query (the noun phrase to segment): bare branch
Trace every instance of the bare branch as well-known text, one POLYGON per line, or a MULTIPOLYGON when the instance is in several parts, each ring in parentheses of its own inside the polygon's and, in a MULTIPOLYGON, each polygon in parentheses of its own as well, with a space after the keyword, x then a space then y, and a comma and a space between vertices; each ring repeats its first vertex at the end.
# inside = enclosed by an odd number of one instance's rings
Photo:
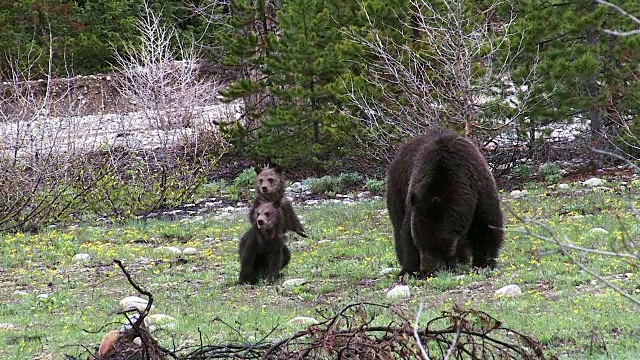
MULTIPOLYGON (((559 239, 558 234, 545 224, 539 221, 532 219, 525 219, 519 216, 509 209, 509 210, 516 219, 527 224, 532 224, 539 227, 550 235, 544 235, 534 232, 527 228, 519 232, 521 232, 541 240, 556 244, 564 256, 565 256, 582 270, 603 283, 610 288, 636 305, 640 307, 640 301, 629 294, 625 291, 606 279, 574 257, 568 249, 574 249, 584 251, 583 249, 572 244, 565 234, 562 234, 559 239)), ((618 254, 618 256, 634 258, 636 259, 639 257, 628 254, 618 254)), ((587 252, 596 253, 601 253, 594 250, 590 250, 587 252)), ((608 253, 603 255, 609 255, 608 253)))
POLYGON ((516 16, 512 10, 504 19, 497 19, 494 14, 498 6, 506 4, 500 0, 496 0, 479 14, 470 15, 463 9, 463 0, 444 0, 442 9, 425 0, 411 0, 411 8, 408 13, 399 14, 398 19, 405 19, 399 29, 376 23, 363 8, 368 24, 367 34, 347 33, 349 37, 364 48, 364 81, 380 92, 380 96, 362 93, 355 83, 345 83, 350 102, 359 109, 359 113, 350 115, 364 126, 371 136, 360 141, 373 141, 372 147, 386 148, 404 138, 421 133, 430 126, 451 126, 464 128, 465 134, 482 137, 508 126, 514 126, 536 100, 530 90, 537 81, 536 62, 531 65, 530 73, 523 82, 516 84, 510 75, 514 60, 522 52, 524 33, 515 30, 516 16), (396 33, 404 42, 396 41, 390 34, 396 33), (405 34, 406 29, 410 29, 412 36, 405 34))
MULTIPOLYGON (((601 0, 596 0, 597 3, 611 8, 618 12, 629 19, 634 23, 640 26, 640 19, 629 13, 617 5, 611 3, 607 1, 601 0)), ((608 34, 616 36, 623 36, 621 37, 636 35, 640 35, 640 29, 623 32, 616 31, 612 30, 604 29, 602 31, 608 34)))

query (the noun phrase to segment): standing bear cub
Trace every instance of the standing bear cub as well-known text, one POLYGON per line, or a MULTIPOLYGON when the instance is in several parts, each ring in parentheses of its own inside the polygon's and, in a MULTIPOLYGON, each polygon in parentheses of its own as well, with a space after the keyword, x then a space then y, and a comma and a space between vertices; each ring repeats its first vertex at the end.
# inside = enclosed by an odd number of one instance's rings
POLYGON ((247 283, 251 284, 255 284, 262 279, 273 281, 279 276, 279 272, 289 263, 291 255, 289 249, 284 243, 283 216, 278 203, 265 202, 258 205, 255 210, 255 220, 250 228, 241 238, 238 249, 241 267, 239 275, 239 283, 243 284, 247 283))
POLYGON ((503 219, 496 184, 484 157, 473 143, 451 131, 440 129, 430 129, 424 135, 413 137, 400 146, 398 153, 388 168, 387 179, 387 206, 394 233, 396 255, 401 266, 400 277, 407 273, 432 274, 436 271, 471 262, 474 267, 494 267, 499 250, 503 242, 503 219))
POLYGON ((285 187, 285 181, 283 171, 279 165, 272 167, 256 167, 255 170, 257 175, 256 182, 256 197, 249 213, 249 219, 252 224, 255 220, 255 211, 260 204, 264 202, 278 202, 283 216, 283 224, 284 232, 293 231, 303 237, 307 237, 304 229, 293 209, 291 202, 284 197, 285 187))

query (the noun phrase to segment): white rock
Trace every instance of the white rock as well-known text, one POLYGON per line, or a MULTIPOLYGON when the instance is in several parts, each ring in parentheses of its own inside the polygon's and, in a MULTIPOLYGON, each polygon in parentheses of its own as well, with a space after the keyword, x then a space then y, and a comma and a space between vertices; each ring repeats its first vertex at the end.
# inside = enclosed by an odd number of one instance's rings
POLYGON ((379 277, 382 277, 394 272, 395 270, 395 269, 391 267, 387 267, 380 270, 378 274, 379 277))
POLYGON ((155 250, 159 252, 164 252, 170 255, 177 256, 183 255, 182 254, 182 250, 179 249, 179 248, 171 246, 162 246, 155 249, 155 250))
POLYGON ((410 297, 410 290, 409 286, 405 285, 398 285, 386 292, 386 298, 391 300, 395 300, 406 299, 410 297))
POLYGON ((303 278, 293 278, 285 281, 282 284, 283 287, 287 288, 300 286, 308 282, 307 281, 307 280, 303 278))
POLYGON ((14 324, 8 323, 0 323, 0 330, 19 330, 19 327, 14 324))
POLYGON ((602 186, 604 183, 605 182, 601 179, 597 178, 593 177, 595 178, 591 178, 583 182, 583 183, 585 186, 594 187, 602 186))
POLYGON ((182 254, 187 255, 196 255, 198 252, 196 248, 191 247, 187 247, 182 250, 182 254))
POLYGON ((85 263, 91 260, 91 256, 89 254, 85 253, 79 253, 73 256, 73 261, 77 263, 85 263))
POLYGON ((28 292, 20 290, 16 290, 11 294, 16 297, 21 297, 28 296, 29 294, 28 292))
POLYGON ((136 345, 138 346, 142 346, 142 341, 140 337, 135 337, 137 338, 134 338, 132 342, 136 345))
POLYGON ((315 319, 311 317, 299 316, 295 317, 288 321, 289 326, 290 325, 312 325, 320 323, 315 319))
POLYGON ((609 230, 608 232, 606 229, 598 227, 596 227, 589 230, 589 233, 594 234, 601 234, 605 235, 609 234, 609 230))
POLYGON ((512 285, 507 285, 495 291, 495 296, 502 297, 500 296, 509 297, 513 297, 521 295, 522 292, 519 286, 514 284, 510 284, 512 285))
POLYGON ((513 198, 521 198, 526 196, 527 195, 527 191, 525 190, 514 190, 510 192, 510 196, 513 198))
POLYGON ((559 190, 566 190, 570 189, 570 185, 565 183, 559 183, 561 184, 557 184, 556 188, 559 190))
POLYGON ((152 314, 148 316, 150 323, 156 325, 157 328, 172 330, 176 330, 178 322, 174 317, 164 314, 152 314))
POLYGON ((362 191, 364 192, 359 192, 356 196, 357 199, 368 199, 372 197, 372 195, 370 191, 362 191))
MULTIPOLYGON (((120 331, 124 332, 125 331, 132 328, 134 323, 135 324, 138 320, 140 315, 139 313, 137 314, 129 315, 127 319, 125 316, 125 319, 123 323, 120 331)), ((145 317, 142 323, 142 327, 149 328, 150 324, 150 321, 148 316, 146 317, 145 317)))
POLYGON ((146 309, 148 302, 146 299, 141 298, 137 296, 129 296, 120 300, 119 304, 123 311, 127 311, 135 309, 139 311, 143 311, 146 309))
POLYGON ((36 297, 39 299, 45 300, 48 299, 49 295, 50 294, 42 293, 44 294, 40 294, 36 297))

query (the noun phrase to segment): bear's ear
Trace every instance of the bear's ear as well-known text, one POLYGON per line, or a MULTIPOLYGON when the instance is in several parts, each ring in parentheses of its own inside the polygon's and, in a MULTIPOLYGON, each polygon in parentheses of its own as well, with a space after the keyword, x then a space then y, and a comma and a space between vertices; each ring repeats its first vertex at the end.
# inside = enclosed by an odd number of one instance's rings
POLYGON ((263 168, 260 166, 255 166, 254 171, 255 169, 256 174, 260 174, 260 172, 261 172, 263 168))
POLYGON ((279 165, 276 165, 271 168, 277 173, 280 174, 282 173, 284 169, 279 165))

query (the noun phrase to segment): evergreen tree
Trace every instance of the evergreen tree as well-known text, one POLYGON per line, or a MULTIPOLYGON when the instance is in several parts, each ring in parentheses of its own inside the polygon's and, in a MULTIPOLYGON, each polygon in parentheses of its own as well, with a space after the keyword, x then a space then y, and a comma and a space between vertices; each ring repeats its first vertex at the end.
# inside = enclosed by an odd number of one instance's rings
MULTIPOLYGON (((602 137, 611 122, 635 116, 640 93, 640 84, 636 81, 640 58, 631 54, 637 54, 640 44, 640 37, 620 38, 603 33, 602 28, 633 29, 633 24, 609 9, 599 6, 592 0, 556 1, 526 0, 515 3, 526 33, 524 59, 515 74, 528 73, 534 60, 538 59, 537 71, 542 80, 531 90, 542 95, 542 101, 532 108, 530 115, 532 128, 558 121, 590 120, 592 146, 601 146, 602 137)), ((640 3, 632 0, 622 0, 615 2, 632 13, 639 13, 640 3)))
POLYGON ((340 154, 347 133, 346 118, 341 114, 339 94, 342 86, 340 76, 345 70, 344 60, 339 47, 342 37, 334 16, 341 13, 340 1, 322 0, 291 0, 286 2, 277 17, 281 32, 270 36, 270 40, 273 44, 274 50, 271 57, 266 58, 265 71, 270 81, 269 85, 274 102, 262 124, 255 147, 266 156, 284 163, 319 161, 327 160, 330 155, 340 154))
POLYGON ((341 47, 343 37, 337 19, 347 20, 348 16, 341 17, 345 11, 353 11, 354 6, 341 6, 344 2, 337 0, 317 0, 311 1, 291 0, 279 2, 280 8, 268 1, 245 1, 239 0, 232 3, 231 32, 225 47, 227 54, 224 61, 239 72, 239 79, 230 85, 224 93, 227 100, 244 99, 246 119, 243 126, 238 123, 227 126, 226 130, 249 154, 257 159, 269 158, 284 165, 291 165, 302 160, 307 163, 326 160, 332 154, 339 154, 347 134, 347 122, 341 111, 340 95, 343 91, 341 76, 346 70, 341 47))

